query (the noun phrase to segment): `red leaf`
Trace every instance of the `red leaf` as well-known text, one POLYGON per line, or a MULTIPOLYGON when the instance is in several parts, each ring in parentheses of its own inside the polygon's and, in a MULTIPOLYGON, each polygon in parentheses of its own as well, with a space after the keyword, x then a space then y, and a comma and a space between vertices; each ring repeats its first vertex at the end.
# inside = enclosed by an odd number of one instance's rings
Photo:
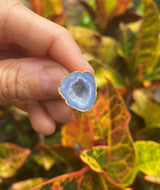
POLYGON ((109 80, 107 80, 106 91, 106 95, 100 95, 98 100, 94 108, 90 112, 90 129, 92 130, 95 140, 102 139, 108 139, 108 146, 98 146, 88 150, 82 151, 81 156, 82 160, 88 164, 94 171, 102 172, 105 171, 112 179, 118 183, 122 183, 131 171, 132 171, 135 164, 135 152, 133 146, 132 140, 130 134, 128 130, 128 124, 130 116, 121 97, 117 91, 109 80))
POLYGON ((65 189, 70 190, 92 190, 97 189, 102 190, 100 189, 119 190, 125 190, 125 188, 121 187, 122 186, 116 184, 111 180, 108 177, 108 176, 103 173, 101 174, 95 173, 88 168, 83 168, 83 169, 79 171, 74 173, 68 174, 54 178, 41 184, 31 190, 40 190, 44 189, 49 190, 61 190, 65 189))
POLYGON ((103 172, 104 171, 115 181, 119 183, 123 183, 123 180, 127 177, 129 173, 133 168, 135 164, 135 154, 132 141, 130 134, 128 130, 128 124, 130 116, 120 95, 109 80, 106 80, 106 91, 105 95, 99 95, 96 105, 80 119, 66 125, 62 130, 62 140, 63 144, 70 146, 74 146, 74 142, 78 142, 82 148, 88 147, 92 147, 92 140, 96 144, 100 144, 102 141, 102 146, 94 147, 91 149, 82 152, 81 157, 84 162, 85 162, 95 171, 103 172), (104 146, 106 144, 109 146, 104 146))

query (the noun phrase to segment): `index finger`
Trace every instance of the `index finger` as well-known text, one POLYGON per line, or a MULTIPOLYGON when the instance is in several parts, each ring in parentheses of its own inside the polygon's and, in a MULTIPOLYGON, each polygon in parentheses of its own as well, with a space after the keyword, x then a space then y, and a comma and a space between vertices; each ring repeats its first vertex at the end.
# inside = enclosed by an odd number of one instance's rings
MULTIPOLYGON (((48 55, 61 64, 67 68, 71 72, 76 70, 87 71, 94 73, 92 68, 87 61, 83 58, 80 50, 69 32, 64 28, 34 13, 16 0, 8 1, 8 2, 3 11, 3 15, 1 23, 1 27, 3 27, 3 30, 0 30, 0 38, 2 42, 2 36, 5 36, 5 40, 9 43, 13 43, 18 45, 34 56, 48 56, 48 55)), ((0 7, 3 9, 3 6, 0 7)))

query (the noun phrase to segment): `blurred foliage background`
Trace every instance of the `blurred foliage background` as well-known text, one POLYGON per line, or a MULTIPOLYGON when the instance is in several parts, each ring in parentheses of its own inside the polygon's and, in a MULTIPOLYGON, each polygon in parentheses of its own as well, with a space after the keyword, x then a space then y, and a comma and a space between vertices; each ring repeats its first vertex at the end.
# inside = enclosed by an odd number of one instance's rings
POLYGON ((160 27, 160 0, 154 0, 46 0, 21 0, 21 2, 38 14, 65 27, 69 30, 80 47, 84 56, 95 70, 95 79, 98 89, 98 98, 96 104, 92 110, 86 113, 80 118, 71 123, 65 125, 57 123, 57 128, 54 134, 46 137, 35 132, 32 130, 27 114, 15 108, 11 105, 0 107, 0 189, 19 190, 28 190, 37 185, 43 183, 35 189, 54 189, 59 190, 63 189, 86 190, 106 189, 113 190, 160 190, 160 41, 159 37, 160 27), (41 183, 52 177, 53 181, 41 183), (54 178, 64 174, 68 174, 59 178, 54 178))

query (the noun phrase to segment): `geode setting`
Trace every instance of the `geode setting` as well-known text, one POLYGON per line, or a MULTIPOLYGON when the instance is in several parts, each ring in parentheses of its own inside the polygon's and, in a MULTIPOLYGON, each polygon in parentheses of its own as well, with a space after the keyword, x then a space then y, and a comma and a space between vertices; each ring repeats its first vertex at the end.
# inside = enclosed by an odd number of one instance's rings
POLYGON ((96 99, 96 86, 93 75, 89 72, 85 72, 75 71, 77 72, 73 72, 64 78, 62 79, 61 84, 59 88, 59 93, 65 101, 67 104, 69 106, 80 111, 86 111, 90 110, 93 106, 96 99))

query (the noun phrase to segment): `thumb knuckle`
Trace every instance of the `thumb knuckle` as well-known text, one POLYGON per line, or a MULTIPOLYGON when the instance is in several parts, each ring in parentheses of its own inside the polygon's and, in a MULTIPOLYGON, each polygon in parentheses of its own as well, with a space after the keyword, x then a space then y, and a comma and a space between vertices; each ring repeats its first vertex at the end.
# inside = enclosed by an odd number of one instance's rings
POLYGON ((0 73, 0 96, 1 100, 7 101, 16 100, 18 97, 18 79, 18 71, 19 69, 16 64, 12 61, 8 62, 10 63, 1 64, 0 73))

